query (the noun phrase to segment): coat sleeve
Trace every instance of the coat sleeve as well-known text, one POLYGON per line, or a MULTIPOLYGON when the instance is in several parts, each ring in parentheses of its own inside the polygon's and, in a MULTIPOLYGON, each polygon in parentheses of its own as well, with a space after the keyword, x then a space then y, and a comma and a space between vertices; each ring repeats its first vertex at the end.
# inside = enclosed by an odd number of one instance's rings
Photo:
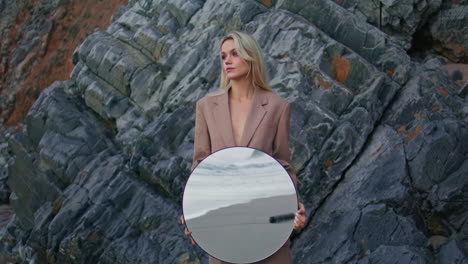
MULTIPOLYGON (((297 177, 293 167, 292 167, 290 158, 289 141, 290 119, 290 104, 287 102, 283 108, 280 117, 274 141, 273 142, 273 156, 285 169, 291 178, 297 190, 297 177)), ((300 197, 297 198, 301 201, 300 197)))
POLYGON ((204 115, 203 106, 201 101, 199 100, 196 104, 195 132, 194 135, 194 147, 193 160, 191 168, 192 172, 198 164, 206 157, 211 153, 211 145, 209 132, 207 124, 204 115))

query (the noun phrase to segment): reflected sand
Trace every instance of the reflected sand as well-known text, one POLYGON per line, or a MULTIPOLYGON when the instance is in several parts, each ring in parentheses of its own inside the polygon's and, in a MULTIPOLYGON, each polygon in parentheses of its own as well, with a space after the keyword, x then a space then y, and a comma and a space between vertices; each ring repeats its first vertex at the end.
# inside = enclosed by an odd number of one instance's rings
POLYGON ((222 256, 222 259, 235 263, 245 262, 246 259, 254 261, 258 260, 259 251, 264 253, 265 258, 272 254, 284 244, 291 233, 285 232, 277 232, 282 229, 292 230, 293 224, 293 220, 284 221, 277 223, 270 223, 270 217, 287 214, 294 214, 295 211, 284 212, 281 208, 293 208, 296 204, 296 195, 290 195, 256 199, 247 203, 237 204, 211 211, 204 215, 187 221, 187 225, 189 229, 199 245, 203 249, 209 249, 209 252, 215 252, 214 256, 222 256), (242 252, 241 257, 238 252, 242 252))

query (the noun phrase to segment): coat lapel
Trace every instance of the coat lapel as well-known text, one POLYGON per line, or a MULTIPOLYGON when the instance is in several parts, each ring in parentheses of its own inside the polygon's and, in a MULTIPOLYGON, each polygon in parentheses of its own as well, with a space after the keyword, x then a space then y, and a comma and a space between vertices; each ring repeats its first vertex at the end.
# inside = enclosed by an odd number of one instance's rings
POLYGON ((216 100, 213 101, 215 105, 213 109, 213 114, 216 124, 218 124, 217 128, 222 137, 223 141, 224 141, 225 147, 230 147, 235 146, 235 144, 230 114, 228 98, 228 88, 222 94, 216 97, 216 100))
MULTIPOLYGON (((229 87, 212 102, 214 103, 213 114, 214 118, 222 137, 226 147, 236 146, 234 138, 229 106, 228 95, 229 87)), ((248 146, 258 126, 267 112, 264 105, 268 104, 268 99, 264 91, 260 88, 256 87, 251 108, 248 115, 239 146, 248 146)))
POLYGON ((240 144, 242 146, 248 146, 258 126, 267 112, 264 105, 268 104, 268 100, 266 96, 261 88, 256 87, 251 108, 245 124, 240 144))

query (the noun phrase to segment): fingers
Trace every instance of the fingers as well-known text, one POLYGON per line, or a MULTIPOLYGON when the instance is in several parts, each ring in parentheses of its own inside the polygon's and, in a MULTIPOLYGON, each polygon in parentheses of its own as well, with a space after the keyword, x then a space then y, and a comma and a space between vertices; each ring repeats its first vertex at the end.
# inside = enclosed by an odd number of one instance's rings
POLYGON ((190 236, 192 233, 193 232, 189 231, 186 227, 184 231, 184 232, 186 236, 190 236))
POLYGON ((296 214, 295 218, 294 223, 293 229, 296 230, 298 230, 304 227, 306 222, 306 218, 305 216, 300 214, 296 214))
POLYGON ((304 227, 306 223, 306 219, 307 221, 305 214, 306 214, 304 205, 301 203, 299 203, 299 208, 295 215, 294 225, 293 228, 294 230, 298 230, 304 227))
POLYGON ((185 221, 183 215, 181 215, 180 218, 181 224, 185 224, 185 221))
POLYGON ((303 211, 305 214, 305 208, 303 204, 304 203, 299 202, 298 205, 299 208, 298 209, 299 211, 303 211))
POLYGON ((196 245, 196 244, 195 240, 191 237, 192 232, 190 231, 186 228, 185 228, 184 232, 186 236, 188 236, 190 239, 192 245, 196 245))
MULTIPOLYGON (((185 227, 184 232, 186 236, 190 236, 192 232, 187 229, 189 228, 185 227)), ((182 215, 180 218, 182 224, 185 224, 185 221, 182 215)))
MULTIPOLYGON (((187 229, 189 228, 185 227, 184 230, 184 234, 189 237, 192 245, 196 245, 196 244, 195 240, 191 237, 192 232, 187 229)), ((183 216, 183 214, 180 218, 181 223, 184 224, 185 224, 185 220, 183 216)))

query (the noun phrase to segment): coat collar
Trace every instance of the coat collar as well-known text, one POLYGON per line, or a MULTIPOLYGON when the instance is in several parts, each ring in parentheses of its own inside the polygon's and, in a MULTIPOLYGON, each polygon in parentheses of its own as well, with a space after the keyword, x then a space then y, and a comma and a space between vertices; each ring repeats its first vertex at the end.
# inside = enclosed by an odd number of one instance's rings
MULTIPOLYGON (((266 94, 267 92, 255 85, 255 90, 251 108, 245 124, 240 143, 238 146, 248 146, 257 128, 267 111, 265 107, 268 103, 268 98, 266 94)), ((213 112, 215 120, 218 125, 219 132, 220 132, 226 147, 236 146, 234 138, 231 118, 229 106, 229 87, 224 92, 217 96, 215 96, 213 112)))

